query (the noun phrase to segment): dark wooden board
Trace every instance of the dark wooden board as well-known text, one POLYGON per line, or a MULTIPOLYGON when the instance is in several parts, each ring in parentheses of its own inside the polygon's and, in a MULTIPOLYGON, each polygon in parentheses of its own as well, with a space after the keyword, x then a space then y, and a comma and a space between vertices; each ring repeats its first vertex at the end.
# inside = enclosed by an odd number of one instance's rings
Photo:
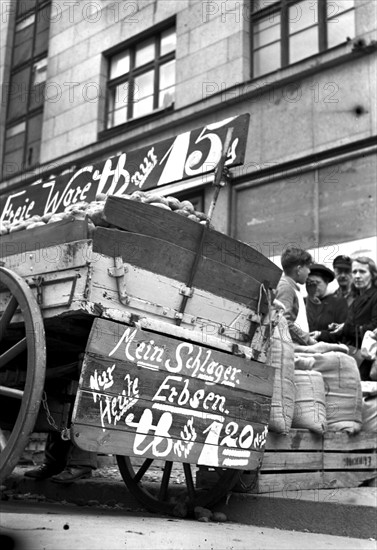
POLYGON ((95 319, 89 339, 83 363, 73 416, 74 432, 81 442, 88 438, 100 453, 105 441, 107 452, 119 453, 118 443, 109 446, 108 441, 110 434, 113 442, 115 430, 131 454, 151 458, 160 458, 160 447, 170 448, 171 457, 177 455, 179 448, 187 449, 186 462, 195 463, 200 455, 202 464, 224 465, 225 456, 228 467, 247 469, 255 466, 254 452, 263 453, 267 434, 273 378, 269 375, 273 371, 272 367, 164 335, 153 333, 102 319, 95 319), (151 443, 145 451, 139 453, 139 446, 149 437, 151 443), (216 378, 209 376, 219 366, 216 378), (262 376, 262 367, 271 372, 262 376), (255 366, 256 376, 248 376, 255 366), (181 441, 173 449, 173 440, 181 441))
POLYGON ((86 354, 80 381, 80 389, 113 401, 123 395, 125 403, 132 401, 134 385, 137 385, 137 401, 143 400, 144 406, 155 408, 171 408, 175 410, 181 410, 183 414, 188 415, 191 409, 196 414, 201 413, 214 416, 223 416, 238 422, 242 421, 268 423, 269 419, 271 398, 254 393, 215 384, 209 384, 200 379, 159 371, 154 371, 128 362, 105 358, 95 360, 86 354))
POLYGON ((246 458, 241 456, 237 464, 229 452, 229 448, 216 446, 209 444, 197 443, 190 448, 184 441, 172 438, 158 441, 155 436, 147 435, 140 438, 140 442, 135 452, 133 437, 127 432, 122 432, 109 429, 104 432, 96 427, 86 425, 76 421, 71 428, 72 438, 77 446, 87 451, 108 454, 116 454, 124 456, 138 456, 144 458, 157 458, 161 460, 205 465, 209 466, 247 470, 255 470, 260 466, 262 459, 262 452, 250 451, 250 455, 246 458))
MULTIPOLYGON (((201 224, 175 213, 147 204, 109 195, 106 202, 104 212, 105 219, 110 223, 125 230, 161 239, 193 252, 197 251, 204 228, 201 224)), ((247 244, 239 241, 212 229, 206 229, 200 253, 202 257, 220 263, 244 273, 260 282, 268 281, 271 288, 276 288, 282 272, 277 266, 262 254, 247 244)))
POLYGON ((264 446, 259 445, 267 425, 260 422, 240 419, 236 420, 229 414, 222 415, 213 411, 203 411, 168 405, 165 411, 159 409, 160 403, 154 403, 141 397, 133 400, 119 394, 119 396, 112 396, 102 393, 85 391, 80 389, 78 393, 77 408, 74 421, 91 426, 95 426, 101 431, 109 429, 128 432, 131 438, 140 433, 146 435, 153 433, 169 438, 185 439, 185 435, 195 435, 195 442, 204 443, 207 439, 209 444, 229 447, 235 449, 261 451, 264 446))
MULTIPOLYGON (((93 251, 110 256, 121 256, 124 262, 169 278, 176 280, 185 284, 189 283, 191 270, 195 259, 195 253, 170 242, 150 236, 113 229, 108 229, 97 227, 93 235, 93 251)), ((248 307, 256 310, 260 301, 260 282, 243 272, 211 259, 201 257, 195 275, 193 286, 229 300, 244 304, 248 307)))
POLYGON ((28 230, 19 231, 7 234, 0 237, 0 259, 8 256, 58 245, 64 243, 82 240, 88 238, 88 226, 86 220, 78 220, 72 217, 63 220, 28 230))
MULTIPOLYGON (((138 328, 112 322, 105 319, 96 319, 87 344, 87 353, 94 358, 103 358, 105 362, 114 360, 137 364, 148 359, 149 366, 166 374, 177 374, 200 379, 205 382, 235 389, 268 397, 272 397, 274 374, 274 368, 270 366, 251 359, 242 358, 235 355, 208 348, 190 342, 186 342, 138 328), (127 361, 127 355, 134 359, 127 361)), ((87 379, 83 378, 82 382, 84 388, 89 388, 87 379)))

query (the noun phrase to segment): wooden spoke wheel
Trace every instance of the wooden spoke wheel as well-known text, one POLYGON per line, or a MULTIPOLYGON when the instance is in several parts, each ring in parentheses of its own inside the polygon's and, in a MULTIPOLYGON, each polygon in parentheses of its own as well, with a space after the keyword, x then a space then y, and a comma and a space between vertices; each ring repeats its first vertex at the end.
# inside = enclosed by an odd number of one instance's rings
POLYGON ((233 488, 239 479, 241 470, 215 468, 213 474, 213 479, 207 488, 196 488, 195 477, 197 466, 184 463, 168 462, 162 463, 161 467, 154 468, 154 464, 160 462, 149 459, 132 458, 118 455, 116 458, 121 475, 130 493, 138 499, 148 510, 180 517, 192 516, 195 506, 210 507, 214 505, 233 488))
POLYGON ((0 318, 0 374, 1 378, 0 391, 1 398, 0 465, 0 480, 2 481, 11 473, 18 462, 33 430, 38 413, 44 388, 46 364, 46 346, 44 326, 40 309, 30 288, 22 278, 7 268, 0 267, 0 292, 11 295, 0 318))

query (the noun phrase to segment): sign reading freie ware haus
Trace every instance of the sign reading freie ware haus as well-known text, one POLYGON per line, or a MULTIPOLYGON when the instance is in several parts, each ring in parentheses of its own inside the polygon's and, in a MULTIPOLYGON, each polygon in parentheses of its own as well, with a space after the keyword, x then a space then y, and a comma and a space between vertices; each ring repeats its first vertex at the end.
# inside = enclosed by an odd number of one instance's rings
POLYGON ((101 319, 95 319, 83 364, 73 415, 72 433, 75 443, 81 448, 91 451, 193 463, 225 468, 252 469, 258 466, 266 441, 272 390, 269 366, 200 345, 101 319))
POLYGON ((112 194, 116 195, 129 194, 136 190, 146 190, 213 172, 219 162, 228 128, 233 127, 233 132, 225 164, 229 168, 243 163, 250 115, 245 114, 220 121, 195 130, 189 131, 134 151, 126 152, 108 158, 98 163, 88 164, 72 170, 67 170, 46 180, 39 180, 23 189, 19 189, 2 198, 0 221, 7 221, 11 223, 28 219, 35 215, 42 216, 49 213, 62 212, 68 206, 83 201, 92 202, 98 194, 112 194))

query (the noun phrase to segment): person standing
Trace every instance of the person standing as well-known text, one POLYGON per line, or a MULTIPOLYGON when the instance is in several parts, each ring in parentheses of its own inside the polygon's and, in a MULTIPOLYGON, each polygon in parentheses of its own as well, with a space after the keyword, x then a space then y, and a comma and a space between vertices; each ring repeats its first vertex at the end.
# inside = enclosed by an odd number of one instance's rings
POLYGON ((275 297, 284 306, 285 310, 284 315, 287 320, 289 331, 293 342, 302 345, 311 345, 316 343, 316 340, 310 336, 305 304, 303 295, 298 284, 304 285, 310 272, 310 267, 313 262, 311 255, 306 251, 297 247, 287 247, 284 251, 281 257, 281 264, 284 272, 277 286, 275 297))
MULTIPOLYGON (((349 309, 346 321, 341 324, 334 324, 332 333, 341 338, 346 345, 355 346, 356 352, 361 349, 362 340, 364 335, 367 330, 374 331, 377 327, 377 267, 374 261, 368 257, 364 256, 356 258, 352 262, 352 281, 351 290, 354 296, 354 299, 349 309)), ((369 376, 372 363, 369 359, 363 359, 359 364, 361 380, 370 380, 369 376)))
POLYGON ((353 294, 351 290, 352 278, 352 261, 350 257, 345 255, 339 255, 334 259, 333 263, 333 267, 336 279, 339 287, 334 294, 338 297, 342 297, 346 299, 348 307, 350 306, 354 298, 353 294))
POLYGON ((24 475, 38 481, 50 478, 53 482, 67 484, 82 479, 91 477, 92 473, 97 467, 97 454, 80 449, 69 440, 63 440, 59 432, 49 432, 46 442, 44 463, 34 469, 26 471, 24 475))
POLYGON ((312 264, 310 268, 310 273, 306 283, 306 287, 308 294, 306 301, 306 309, 311 336, 318 341, 335 342, 338 340, 330 332, 328 327, 333 323, 341 324, 346 321, 348 310, 347 300, 342 296, 336 296, 334 293, 328 294, 328 284, 334 280, 334 272, 322 264, 312 264))

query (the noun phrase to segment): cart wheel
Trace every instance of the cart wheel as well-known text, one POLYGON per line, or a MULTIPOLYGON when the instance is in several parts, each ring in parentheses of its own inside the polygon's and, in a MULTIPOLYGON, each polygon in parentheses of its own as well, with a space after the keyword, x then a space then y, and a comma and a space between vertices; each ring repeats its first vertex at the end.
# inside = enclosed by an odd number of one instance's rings
MULTIPOLYGON (((2 437, 0 459, 0 480, 2 481, 11 473, 18 462, 33 430, 39 410, 42 394, 44 387, 46 363, 46 349, 45 334, 42 316, 38 305, 30 288, 21 277, 4 267, 0 267, 1 285, 1 290, 7 289, 10 293, 10 298, 0 318, 0 371, 3 383, 7 384, 8 373, 14 372, 13 380, 18 381, 9 385, 0 385, 0 394, 2 398, 2 413, 4 417, 4 411, 12 410, 13 416, 10 425, 5 426, 9 433, 9 437, 2 437), (21 311, 20 321, 10 327, 11 321, 18 307, 21 311), (5 410, 4 400, 7 401, 5 410)), ((8 425, 11 414, 7 414, 4 418, 8 425)))
POLYGON ((118 455, 116 458, 121 475, 128 489, 148 510, 180 517, 192 516, 195 506, 208 507, 213 506, 235 486, 242 472, 238 470, 216 468, 216 479, 208 489, 195 489, 195 465, 169 462, 164 463, 162 476, 158 480, 158 475, 150 470, 154 459, 144 459, 140 465, 140 459, 132 458, 118 455), (174 480, 171 478, 174 470, 174 480))

